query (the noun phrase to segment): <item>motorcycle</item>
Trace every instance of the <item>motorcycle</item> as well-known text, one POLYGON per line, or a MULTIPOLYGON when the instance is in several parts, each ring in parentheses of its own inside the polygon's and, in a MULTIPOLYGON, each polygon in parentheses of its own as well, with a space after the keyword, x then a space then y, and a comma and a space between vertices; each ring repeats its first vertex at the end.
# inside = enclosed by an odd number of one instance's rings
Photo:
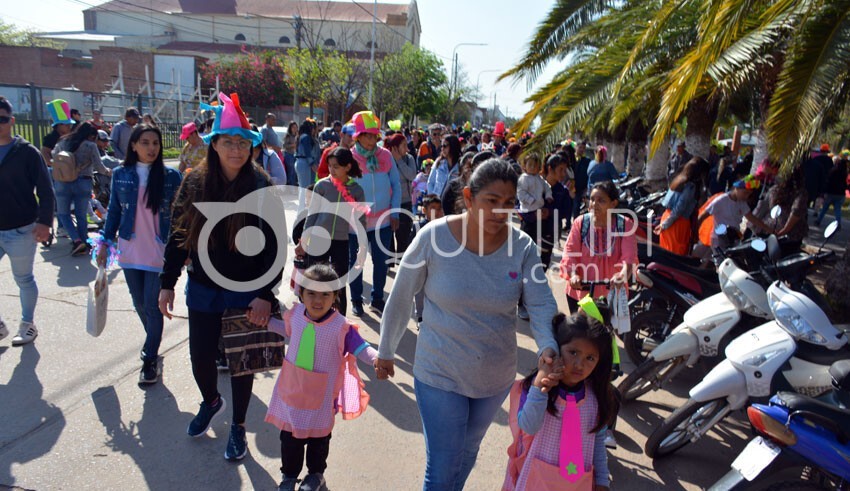
MULTIPOLYGON (((761 239, 755 238, 725 250, 719 250, 718 255, 725 257, 716 274, 709 270, 702 269, 712 275, 713 281, 698 277, 688 266, 665 267, 652 263, 646 268, 638 270, 637 283, 642 286, 634 298, 632 329, 624 338, 624 345, 632 360, 639 366, 620 386, 627 401, 641 396, 654 387, 647 382, 655 382, 656 388, 681 370, 681 366, 672 372, 670 364, 693 366, 701 356, 713 357, 722 352, 721 345, 732 333, 732 338, 760 324, 760 319, 770 319, 771 315, 767 306, 765 291, 771 281, 771 274, 757 274, 764 262, 763 252, 766 245, 761 239), (663 344, 664 349, 658 351, 653 359, 658 363, 646 364, 650 353, 663 344), (693 336, 677 333, 690 331, 693 336)), ((813 296, 819 296, 813 285, 805 280, 805 270, 800 270, 792 279, 792 283, 813 296)), ((773 213, 778 215, 781 211, 777 206, 773 213)), ((784 244, 788 239, 779 239, 784 244)))
POLYGON ((850 463, 847 458, 850 453, 850 373, 850 360, 842 360, 831 365, 829 371, 832 381, 832 391, 824 397, 817 399, 789 392, 780 392, 770 399, 769 404, 753 404, 747 408, 747 416, 756 434, 731 465, 731 470, 713 485, 708 491, 728 491, 744 489, 778 490, 783 489, 813 489, 850 490, 850 463), (794 473, 792 480, 778 481, 776 474, 782 472, 782 478, 790 471, 794 473))
MULTIPOLYGON (((702 381, 689 391, 690 399, 670 415, 649 437, 645 446, 645 454, 653 459, 666 456, 697 440, 734 410, 743 408, 751 398, 764 398, 779 390, 791 390, 806 395, 817 396, 830 389, 828 367, 836 361, 850 358, 845 331, 831 323, 825 313, 815 301, 800 292, 794 291, 780 280, 773 283, 767 291, 768 304, 775 320, 755 328, 733 340, 725 350, 726 358, 707 374, 702 381)), ((808 258, 793 257, 779 262, 774 266, 778 274, 801 270, 801 263, 808 258)), ((769 257, 774 261, 779 257, 779 245, 774 236, 770 237, 767 244, 769 257)), ((827 238, 835 233, 836 227, 827 227, 827 238)))
MULTIPOLYGON (((639 248, 639 258, 643 266, 639 267, 636 274, 636 293, 630 301, 632 330, 624 338, 624 346, 633 362, 638 366, 647 359, 648 354, 666 339, 674 328, 683 322, 685 313, 704 299, 709 298, 721 292, 716 273, 713 268, 702 268, 699 259, 680 256, 660 248, 653 249, 651 255, 639 248)), ((750 264, 750 242, 728 249, 725 254, 737 263, 750 264)))

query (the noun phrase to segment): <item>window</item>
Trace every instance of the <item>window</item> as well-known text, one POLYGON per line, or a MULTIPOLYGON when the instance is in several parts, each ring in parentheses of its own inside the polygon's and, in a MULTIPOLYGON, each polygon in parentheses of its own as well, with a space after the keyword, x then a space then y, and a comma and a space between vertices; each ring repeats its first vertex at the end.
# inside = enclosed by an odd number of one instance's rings
POLYGON ((281 44, 290 44, 291 42, 289 37, 285 36, 281 36, 278 41, 280 45, 281 44))
POLYGON ((245 41, 246 39, 245 35, 241 33, 240 33, 236 35, 234 39, 237 41, 245 41))
POLYGON ((336 46, 336 42, 332 39, 329 38, 324 41, 324 46, 329 47, 334 47, 336 46))
MULTIPOLYGON (((366 48, 368 49, 371 49, 373 44, 372 41, 368 41, 366 44, 366 48)), ((378 49, 378 46, 376 42, 374 48, 377 49, 378 49)))

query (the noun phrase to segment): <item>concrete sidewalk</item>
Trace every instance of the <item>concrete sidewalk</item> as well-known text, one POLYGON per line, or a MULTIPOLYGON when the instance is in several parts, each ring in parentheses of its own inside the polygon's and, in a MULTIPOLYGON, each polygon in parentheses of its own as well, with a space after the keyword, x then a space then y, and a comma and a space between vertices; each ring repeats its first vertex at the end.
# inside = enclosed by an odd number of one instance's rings
MULTIPOLYGON (((39 247, 34 269, 41 293, 35 319, 41 333, 33 344, 20 348, 11 348, 9 339, 0 342, 0 482, 0 488, 29 489, 158 489, 274 490, 280 479, 280 449, 277 429, 263 421, 277 373, 257 375, 248 417, 249 455, 237 465, 222 459, 230 425, 223 418, 206 437, 195 439, 186 436, 186 427, 201 401, 190 369, 185 317, 167 321, 162 347, 164 370, 162 382, 147 389, 138 388, 139 352, 144 333, 133 310, 122 272, 111 273, 109 315, 106 331, 98 338, 92 338, 84 331, 87 288, 96 272, 86 257, 69 257, 70 244, 62 238, 49 249, 39 247)), ((375 381, 371 367, 360 366, 372 404, 361 418, 351 421, 337 420, 326 477, 331 490, 421 490, 425 456, 411 373, 416 337, 415 324, 411 323, 399 349, 396 378, 390 383, 375 381)), ((730 419, 694 445, 671 458, 653 463, 641 453, 647 435, 687 397, 687 389, 703 377, 699 369, 685 372, 671 389, 624 408, 618 426, 619 449, 610 452, 610 466, 616 490, 703 489, 723 474, 746 441, 746 427, 738 417, 730 419)), ((506 401, 485 439, 466 489, 481 490, 500 489, 510 437, 506 401)), ((0 312, 14 333, 20 308, 8 261, 0 261, 0 312)), ((527 373, 535 364, 535 346, 525 322, 518 321, 519 360, 518 375, 527 373)), ((378 320, 367 313, 360 333, 373 344, 378 342, 378 320)), ((562 285, 552 277, 552 284, 562 309, 566 311, 562 285)), ((178 315, 186 315, 181 283, 176 304, 178 315)), ((223 397, 229 398, 228 376, 219 376, 223 397)), ((294 300, 286 287, 279 297, 289 306, 294 300)), ((372 279, 369 265, 365 278, 372 279)))

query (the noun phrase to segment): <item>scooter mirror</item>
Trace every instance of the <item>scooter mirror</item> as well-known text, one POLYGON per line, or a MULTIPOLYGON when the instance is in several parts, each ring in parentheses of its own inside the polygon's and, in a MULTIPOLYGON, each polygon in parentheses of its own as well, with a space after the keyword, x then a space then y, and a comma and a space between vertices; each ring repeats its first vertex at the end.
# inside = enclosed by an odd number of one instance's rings
POLYGON ((834 221, 831 223, 825 228, 824 233, 824 237, 827 239, 831 238, 836 232, 838 229, 838 221, 834 221))
POLYGON ((722 236, 726 234, 728 229, 726 225, 724 224, 720 224, 715 227, 714 231, 716 236, 722 236))
POLYGON ((773 219, 778 219, 782 212, 782 209, 780 205, 775 205, 770 211, 770 217, 773 219))
POLYGON ((760 253, 764 253, 767 249, 767 245, 765 241, 761 239, 755 239, 751 241, 750 245, 752 249, 760 253))

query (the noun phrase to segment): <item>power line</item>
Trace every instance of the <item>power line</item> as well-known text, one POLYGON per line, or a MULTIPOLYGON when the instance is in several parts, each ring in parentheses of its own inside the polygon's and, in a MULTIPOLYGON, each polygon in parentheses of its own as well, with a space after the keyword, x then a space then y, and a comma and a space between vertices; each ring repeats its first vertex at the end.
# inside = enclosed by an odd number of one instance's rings
MULTIPOLYGON (((396 30, 385 21, 376 16, 362 5, 355 0, 351 0, 352 3, 368 14, 377 21, 401 37, 408 41, 412 44, 414 44, 414 40, 410 38, 406 35, 396 30)), ((451 60, 451 58, 442 55, 434 51, 430 51, 437 56, 446 60, 451 60)))

